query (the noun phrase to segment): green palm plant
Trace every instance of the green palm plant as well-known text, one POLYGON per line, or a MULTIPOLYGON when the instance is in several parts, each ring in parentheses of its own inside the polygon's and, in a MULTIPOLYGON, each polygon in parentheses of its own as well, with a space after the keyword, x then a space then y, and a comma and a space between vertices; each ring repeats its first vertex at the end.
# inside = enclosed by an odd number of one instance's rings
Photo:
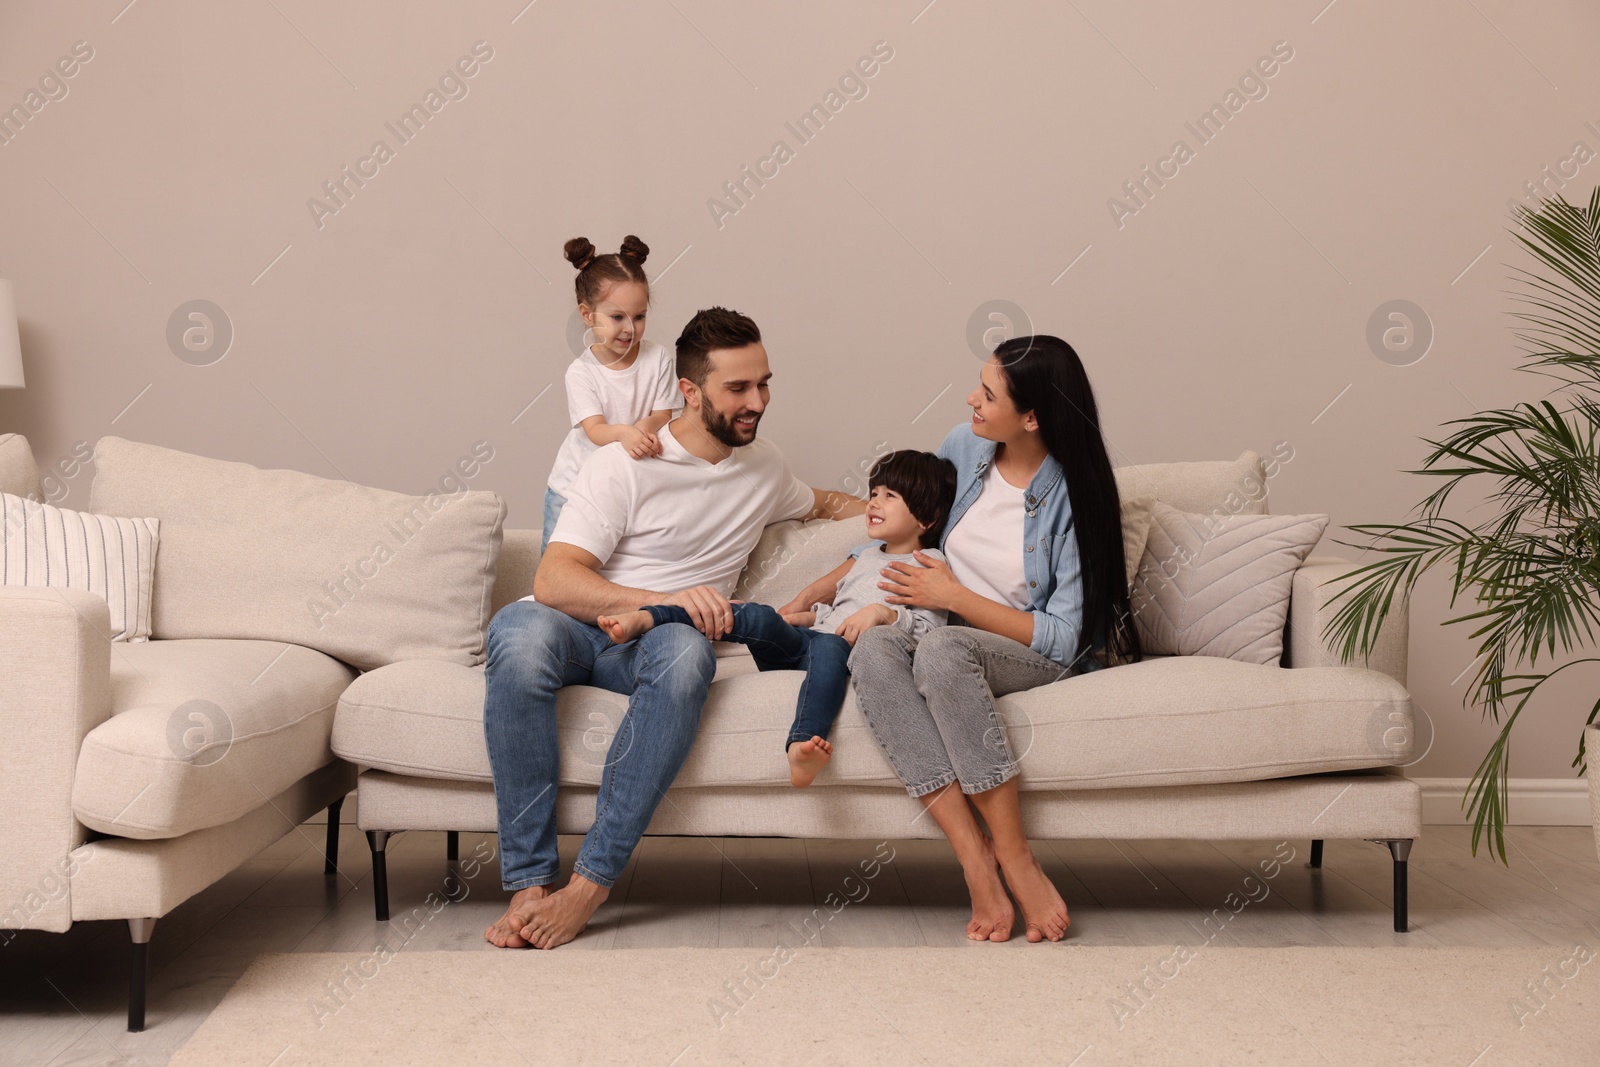
MULTIPOLYGON (((1600 662, 1594 655, 1571 660, 1540 674, 1535 669, 1542 649, 1550 660, 1591 648, 1600 611, 1600 456, 1595 448, 1600 414, 1600 192, 1597 187, 1585 208, 1557 197, 1535 208, 1517 207, 1515 237, 1536 260, 1533 270, 1516 268, 1523 360, 1519 368, 1563 383, 1540 400, 1482 412, 1444 424, 1456 428, 1444 441, 1425 440, 1433 449, 1417 473, 1444 480, 1413 512, 1419 516, 1406 525, 1364 524, 1344 527, 1372 538, 1367 544, 1337 543, 1382 552, 1383 558, 1340 576, 1346 584, 1333 599, 1350 597, 1325 629, 1346 662, 1369 653, 1396 594, 1407 598, 1422 572, 1441 562, 1455 565, 1450 607, 1469 590, 1478 608, 1444 624, 1476 623, 1470 637, 1479 640, 1478 670, 1463 702, 1477 705, 1502 728, 1462 796, 1473 817, 1472 852, 1488 830, 1491 854, 1508 864, 1505 841, 1511 732, 1533 694, 1551 677, 1579 663, 1600 662), (1472 526, 1441 514, 1452 489, 1478 475, 1494 483, 1488 502, 1498 513, 1472 526)), ((1582 729, 1573 766, 1587 767, 1582 729)), ((1586 722, 1600 714, 1598 698, 1586 722)))

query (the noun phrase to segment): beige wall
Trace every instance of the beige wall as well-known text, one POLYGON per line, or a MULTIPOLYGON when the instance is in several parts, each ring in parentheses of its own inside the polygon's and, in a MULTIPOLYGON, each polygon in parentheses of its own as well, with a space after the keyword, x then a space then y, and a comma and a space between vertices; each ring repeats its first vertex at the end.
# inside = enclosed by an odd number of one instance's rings
MULTIPOLYGON (((1580 141, 1600 150, 1600 81, 1591 56, 1600 16, 1587 2, 1365 3, 1066 4, 657 2, 239 3, 13 0, 0 7, 0 104, 18 103, 81 40, 94 52, 0 151, 0 271, 16 285, 29 388, 0 395, 0 427, 29 435, 43 467, 108 432, 201 453, 412 491, 426 488, 482 439, 495 453, 474 483, 506 497, 514 525, 537 526, 543 482, 561 433, 572 275, 558 248, 579 233, 608 248, 632 231, 649 241, 658 283, 648 335, 669 344, 692 309, 722 302, 760 321, 777 371, 767 433, 815 485, 836 485, 877 442, 930 447, 958 419, 978 366, 966 340, 970 319, 990 299, 1020 306, 1035 329, 1066 335, 1087 360, 1116 464, 1224 457, 1288 442, 1295 456, 1271 486, 1274 512, 1328 512, 1338 524, 1400 520, 1429 487, 1411 474, 1443 420, 1540 394, 1540 382, 1517 372, 1503 293, 1516 252, 1506 232, 1506 200, 1580 141), (1420 304, 1438 334, 1425 359, 1405 367, 1379 361, 1364 340, 1368 315, 1391 298, 1420 304), (202 367, 179 360, 165 338, 169 316, 195 298, 222 307, 236 334, 224 358, 202 367), (1187 128, 1278 43, 1293 54, 1206 145, 1187 128), (491 53, 413 140, 402 145, 387 128, 478 43, 491 53), (889 58, 808 144, 786 129, 879 42, 889 58), (1194 154, 1142 208, 1115 221, 1107 201, 1184 139, 1194 154), (793 155, 737 212, 717 218, 707 202, 782 139, 793 155), (306 204, 382 138, 395 152, 335 215, 306 204)), ((1473 655, 1463 627, 1444 629, 1445 585, 1431 579, 1413 607, 1412 689, 1441 732, 1418 775, 1469 775, 1488 737, 1452 680, 1473 655)), ((1516 747, 1515 774, 1563 776, 1596 683, 1578 673, 1536 705, 1516 747)), ((87 474, 63 483, 67 506, 87 501, 87 474)), ((1591 163, 1568 188, 1586 195, 1600 171, 1591 163)))

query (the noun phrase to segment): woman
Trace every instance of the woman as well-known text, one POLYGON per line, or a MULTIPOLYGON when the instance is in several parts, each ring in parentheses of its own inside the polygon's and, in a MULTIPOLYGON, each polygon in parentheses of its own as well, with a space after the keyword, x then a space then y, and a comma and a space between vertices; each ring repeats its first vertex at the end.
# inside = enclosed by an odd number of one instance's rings
POLYGON ((1021 906, 1029 941, 1060 940, 1070 922, 1065 903, 1038 863, 1023 832, 1016 779, 1017 769, 995 709, 994 698, 1142 657, 1128 601, 1117 486, 1099 427, 1096 402, 1082 364, 1070 345, 1056 337, 1040 335, 1004 341, 982 368, 980 385, 968 398, 973 420, 952 430, 938 451, 957 466, 957 494, 941 547, 949 563, 919 556, 922 567, 897 562, 882 572, 889 602, 948 611, 954 624, 928 633, 918 644, 897 627, 877 627, 860 635, 849 661, 859 706, 911 796, 919 798, 951 843, 963 869, 974 907, 968 938, 995 941, 1009 940, 1014 916, 1006 885, 1021 906), (992 839, 981 830, 974 813, 981 814, 992 839))

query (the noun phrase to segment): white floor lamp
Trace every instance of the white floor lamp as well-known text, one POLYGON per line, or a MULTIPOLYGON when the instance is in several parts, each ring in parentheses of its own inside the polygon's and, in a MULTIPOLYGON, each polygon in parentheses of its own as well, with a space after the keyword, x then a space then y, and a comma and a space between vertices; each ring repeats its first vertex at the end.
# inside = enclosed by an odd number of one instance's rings
POLYGON ((0 388, 11 388, 22 389, 25 385, 14 291, 10 281, 0 278, 0 388))

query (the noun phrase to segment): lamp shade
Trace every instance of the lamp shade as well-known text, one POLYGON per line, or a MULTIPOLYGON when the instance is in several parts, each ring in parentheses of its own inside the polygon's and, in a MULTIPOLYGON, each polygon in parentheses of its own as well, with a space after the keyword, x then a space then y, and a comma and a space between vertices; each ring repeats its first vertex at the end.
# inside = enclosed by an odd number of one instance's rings
POLYGON ((13 287, 7 279, 0 279, 0 388, 24 388, 24 379, 17 314, 13 287))

